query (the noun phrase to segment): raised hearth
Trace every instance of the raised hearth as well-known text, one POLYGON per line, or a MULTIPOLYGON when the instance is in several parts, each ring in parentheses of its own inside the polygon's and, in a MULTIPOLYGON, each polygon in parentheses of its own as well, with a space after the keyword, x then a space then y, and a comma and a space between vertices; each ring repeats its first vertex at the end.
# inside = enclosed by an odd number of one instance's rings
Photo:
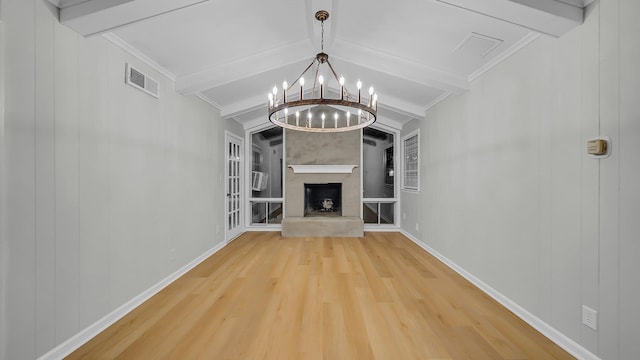
POLYGON ((364 237, 364 223, 362 219, 358 217, 353 217, 344 216, 340 217, 290 217, 282 220, 282 237, 364 237))

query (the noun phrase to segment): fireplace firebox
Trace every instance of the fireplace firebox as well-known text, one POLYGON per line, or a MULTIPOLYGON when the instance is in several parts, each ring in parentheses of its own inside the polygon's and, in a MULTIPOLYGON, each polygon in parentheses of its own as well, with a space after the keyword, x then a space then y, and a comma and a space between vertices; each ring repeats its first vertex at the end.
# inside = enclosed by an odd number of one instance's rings
POLYGON ((309 184, 305 183, 304 188, 305 193, 304 198, 304 216, 326 216, 331 217, 342 216, 342 183, 309 184))

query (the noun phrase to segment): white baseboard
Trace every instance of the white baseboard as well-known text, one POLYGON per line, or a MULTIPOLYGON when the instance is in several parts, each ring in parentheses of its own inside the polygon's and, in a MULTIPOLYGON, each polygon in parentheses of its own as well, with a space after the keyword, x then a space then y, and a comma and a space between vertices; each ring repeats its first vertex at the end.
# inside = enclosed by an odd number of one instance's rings
POLYGON ((38 360, 55 360, 62 359, 67 356, 120 319, 173 282, 182 276, 212 255, 224 247, 227 243, 223 242, 204 253, 184 266, 140 294, 130 300, 102 318, 48 352, 38 358, 38 360))
POLYGON ((246 227, 244 231, 247 232, 274 232, 281 231, 281 227, 280 226, 276 227, 261 227, 256 226, 252 227, 246 227))
POLYGON ((401 230, 398 226, 390 224, 386 225, 369 225, 365 224, 364 227, 364 231, 367 232, 398 232, 401 230))
POLYGON ((424 250, 432 255, 473 284, 477 287, 523 320, 552 341, 572 355, 579 359, 588 360, 599 360, 601 359, 576 342, 557 330, 510 299, 447 258, 432 248, 420 241, 415 237, 404 230, 400 230, 400 232, 424 250))

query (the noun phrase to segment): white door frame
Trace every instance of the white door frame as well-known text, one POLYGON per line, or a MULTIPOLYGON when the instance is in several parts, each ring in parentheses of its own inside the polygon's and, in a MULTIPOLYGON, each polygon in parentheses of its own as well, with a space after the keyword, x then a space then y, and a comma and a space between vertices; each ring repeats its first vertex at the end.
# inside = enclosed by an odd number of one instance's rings
POLYGON ((240 137, 225 130, 224 169, 224 191, 223 196, 225 207, 224 216, 225 241, 228 242, 234 239, 244 231, 244 190, 244 181, 245 175, 243 163, 245 159, 244 152, 244 140, 240 137), (230 170, 235 173, 230 175, 230 170), (230 166, 232 160, 235 162, 230 166), (235 189, 229 187, 234 185, 235 189), (229 145, 236 145, 233 148, 229 145), (236 155, 236 159, 231 158, 236 155))

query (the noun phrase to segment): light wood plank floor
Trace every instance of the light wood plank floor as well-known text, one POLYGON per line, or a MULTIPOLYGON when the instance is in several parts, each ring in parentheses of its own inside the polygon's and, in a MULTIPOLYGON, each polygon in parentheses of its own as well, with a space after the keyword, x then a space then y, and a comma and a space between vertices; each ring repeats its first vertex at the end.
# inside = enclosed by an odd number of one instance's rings
POLYGON ((397 233, 366 233, 365 238, 282 238, 275 231, 244 234, 69 356, 70 359, 568 359, 572 357, 402 235, 397 233))

